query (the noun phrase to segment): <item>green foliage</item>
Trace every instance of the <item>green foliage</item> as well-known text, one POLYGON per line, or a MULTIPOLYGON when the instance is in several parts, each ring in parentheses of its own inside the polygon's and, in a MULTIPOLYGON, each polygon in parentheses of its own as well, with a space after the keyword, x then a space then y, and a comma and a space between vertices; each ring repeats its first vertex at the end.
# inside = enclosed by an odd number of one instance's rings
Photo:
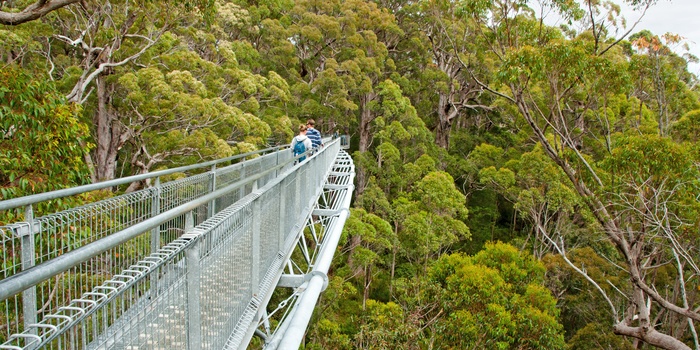
MULTIPOLYGON (((369 213, 362 209, 351 209, 351 214, 346 223, 343 235, 356 235, 360 237, 364 246, 381 253, 383 249, 391 248, 395 243, 395 237, 392 229, 389 223, 376 215, 369 213)), ((373 261, 367 261, 366 264, 373 263, 373 261)))
MULTIPOLYGON (((626 343, 617 338, 613 338, 611 330, 602 326, 601 321, 611 319, 609 308, 601 307, 605 302, 600 294, 592 291, 585 287, 590 283, 569 266, 560 255, 547 255, 542 260, 547 270, 545 284, 552 293, 562 296, 557 305, 561 310, 561 318, 567 334, 568 343, 574 347, 583 348, 587 345, 584 340, 593 336, 590 332, 595 328, 599 334, 595 336, 600 338, 601 344, 619 344, 626 343)), ((612 287, 613 284, 623 291, 629 288, 619 270, 606 256, 614 256, 612 248, 608 247, 607 251, 600 249, 605 255, 598 254, 590 247, 571 249, 566 256, 576 265, 585 268, 588 276, 598 283, 614 301, 625 297, 612 287)))
POLYGON ((693 143, 698 143, 700 140, 700 109, 696 109, 688 112, 676 122, 672 126, 672 134, 677 140, 693 143))
POLYGON ((381 190, 376 183, 376 180, 373 176, 369 181, 367 188, 363 192, 355 201, 355 205, 357 208, 361 208, 367 211, 385 219, 389 219, 391 216, 393 211, 384 191, 381 190))
POLYGON ((351 283, 344 280, 343 271, 339 271, 333 276, 329 277, 329 284, 327 289, 323 292, 323 297, 320 301, 319 309, 325 311, 319 316, 318 320, 310 325, 308 333, 308 340, 305 346, 310 349, 352 349, 351 343, 352 339, 350 334, 354 334, 357 330, 357 324, 352 320, 356 317, 355 312, 362 309, 356 298, 357 290, 351 283))
POLYGON ((467 212, 465 198, 455 187, 454 181, 450 175, 444 172, 430 172, 417 182, 410 198, 401 196, 393 202, 394 218, 399 234, 399 238, 404 256, 411 261, 427 264, 430 257, 436 257, 459 241, 469 239, 469 229, 464 222, 467 218, 467 212))
MULTIPOLYGON (((608 279, 626 293, 628 281, 610 263, 624 264, 606 239, 590 202, 597 199, 634 236, 641 231, 657 237, 665 230, 650 213, 670 213, 668 222, 678 243, 695 249, 700 209, 697 204, 700 104, 685 62, 667 48, 675 39, 642 32, 605 51, 618 20, 619 7, 612 2, 592 1, 586 9, 573 0, 543 1, 543 7, 559 12, 567 23, 561 29, 544 26, 526 1, 463 1, 375 2, 359 0, 299 1, 230 1, 194 0, 175 4, 151 0, 137 6, 124 2, 87 4, 89 19, 60 10, 27 25, 0 29, 0 61, 22 63, 0 71, 1 116, 0 165, 2 199, 88 181, 83 156, 99 138, 83 124, 105 114, 114 128, 107 130, 124 175, 236 154, 290 141, 297 123, 313 117, 322 132, 352 133, 362 151, 353 154, 361 188, 341 242, 348 254, 337 262, 306 344, 308 348, 562 348, 553 300, 541 284, 555 291, 571 348, 586 348, 589 341, 620 349, 630 344, 605 332, 609 309, 584 280, 553 255, 544 235, 565 243, 571 259, 615 296, 616 306, 628 302, 609 288, 608 279), (61 99, 98 65, 93 56, 107 47, 119 47, 109 58, 117 62, 139 52, 149 36, 157 42, 131 64, 110 67, 100 74, 102 101, 87 86, 80 110, 61 99), (540 264, 505 245, 482 244, 501 239, 532 251, 547 263, 546 281, 540 264), (443 254, 455 251, 474 253, 471 257, 443 254), (591 29, 588 18, 605 21, 591 29), (132 28, 125 14, 134 14, 132 28), (446 113, 460 111, 445 121, 446 113), (637 208, 655 208, 644 214, 637 208)), ((643 252, 654 252, 653 265, 673 258, 665 245, 648 237, 643 252)), ((647 279, 656 287, 675 284, 673 270, 655 267, 647 279)))
POLYGON ((439 321, 440 332, 436 336, 437 340, 451 348, 478 348, 493 349, 516 348, 541 349, 564 349, 564 340, 561 333, 562 326, 557 320, 558 312, 555 301, 550 292, 540 285, 544 275, 544 266, 532 257, 524 255, 511 246, 500 243, 487 245, 482 252, 473 257, 455 254, 440 258, 430 270, 429 277, 443 287, 439 301, 447 316, 439 321))
MULTIPOLYGON (((89 173, 82 156, 92 147, 87 138, 89 128, 76 117, 80 109, 76 105, 67 103, 50 81, 40 77, 34 77, 19 67, 9 66, 0 70, 0 171, 0 199, 9 199, 89 183, 89 173)), ((35 215, 40 215, 76 204, 57 200, 41 204, 35 209, 35 215)))
POLYGON ((615 335, 598 323, 589 323, 578 331, 574 337, 568 342, 568 349, 573 350, 591 350, 603 348, 607 348, 625 350, 631 350, 636 348, 629 340, 615 335))
POLYGON ((601 166, 609 172, 609 191, 618 193, 632 203, 646 201, 648 196, 659 196, 655 201, 660 205, 666 206, 674 212, 681 221, 695 222, 694 218, 699 209, 695 196, 700 190, 698 180, 700 173, 694 162, 695 158, 688 147, 675 143, 670 139, 657 136, 631 136, 618 139, 609 157, 602 162, 601 166))
MULTIPOLYGON (((476 264, 499 270, 502 277, 509 283, 516 293, 525 294, 527 288, 531 288, 530 284, 539 285, 543 283, 545 270, 544 266, 531 255, 525 255, 513 247, 499 242, 495 244, 487 244, 485 249, 474 255, 473 262, 476 264)), ((550 305, 549 311, 554 311, 554 305, 550 305)))
POLYGON ((404 311, 400 306, 392 302, 383 303, 372 300, 368 300, 367 305, 367 310, 364 316, 365 319, 356 338, 356 343, 358 343, 360 348, 381 349, 395 349, 398 344, 407 344, 406 340, 409 334, 413 331, 412 327, 406 327, 404 311))

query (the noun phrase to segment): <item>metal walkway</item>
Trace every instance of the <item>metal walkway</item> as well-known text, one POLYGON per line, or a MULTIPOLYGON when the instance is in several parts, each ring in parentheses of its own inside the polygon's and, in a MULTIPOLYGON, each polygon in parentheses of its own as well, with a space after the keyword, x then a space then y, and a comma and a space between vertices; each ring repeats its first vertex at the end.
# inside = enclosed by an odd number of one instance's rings
POLYGON ((326 275, 347 217, 353 188, 354 164, 341 145, 342 139, 326 140, 326 146, 296 166, 288 148, 275 148, 201 164, 0 202, 0 211, 15 208, 24 221, 0 227, 0 239, 3 262, 0 278, 0 349, 247 349, 252 341, 258 349, 297 349, 301 343, 317 299, 328 283, 326 275), (152 186, 140 191, 106 199, 61 212, 34 218, 33 207, 44 201, 132 183, 147 180, 152 186))

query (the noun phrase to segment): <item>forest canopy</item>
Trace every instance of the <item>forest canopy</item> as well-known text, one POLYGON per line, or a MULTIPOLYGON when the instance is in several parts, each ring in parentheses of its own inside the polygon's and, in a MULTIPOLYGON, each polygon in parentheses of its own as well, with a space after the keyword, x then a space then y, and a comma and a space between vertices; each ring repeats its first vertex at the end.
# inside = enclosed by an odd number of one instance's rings
MULTIPOLYGON (((233 155, 291 142, 296 126, 312 117, 322 134, 350 134, 357 172, 354 204, 326 290, 304 341, 308 349, 577 349, 700 348, 696 322, 700 322, 700 145, 700 97, 697 78, 687 67, 698 58, 673 51, 684 40, 681 33, 654 33, 642 28, 625 29, 619 5, 623 1, 653 15, 655 0, 567 1, 486 0, 445 1, 285 0, 109 1, 38 0, 0 2, 0 200, 233 155), (535 8, 556 12, 565 22, 561 27, 547 26, 535 8)), ((142 183, 117 191, 135 191, 142 183)))

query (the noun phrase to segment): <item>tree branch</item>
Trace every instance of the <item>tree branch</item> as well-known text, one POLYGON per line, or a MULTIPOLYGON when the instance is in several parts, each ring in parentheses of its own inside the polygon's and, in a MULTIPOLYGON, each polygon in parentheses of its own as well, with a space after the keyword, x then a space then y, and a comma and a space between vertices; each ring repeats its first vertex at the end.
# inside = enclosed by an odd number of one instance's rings
POLYGON ((641 21, 651 4, 651 2, 647 2, 642 14, 641 15, 638 20, 634 23, 632 27, 619 38, 614 42, 612 43, 598 54, 598 56, 602 56, 605 53, 610 49, 616 45, 630 34, 634 29, 641 21))
POLYGON ((614 321, 615 322, 619 323, 619 315, 611 300, 607 295, 607 294, 598 283, 594 280, 584 271, 571 262, 566 255, 566 253, 557 243, 552 240, 546 232, 541 226, 542 225, 537 224, 537 229, 555 248, 560 255, 568 265, 583 277, 587 280, 600 292, 601 296, 605 299, 609 306, 610 306, 614 321))
POLYGON ((55 10, 82 1, 80 0, 39 0, 24 8, 24 9, 19 12, 10 12, 0 11, 0 24, 7 25, 17 25, 37 19, 55 10))
POLYGON ((115 67, 123 65, 131 61, 136 59, 142 55, 157 42, 157 39, 149 39, 149 43, 138 52, 118 62, 108 62, 102 63, 91 73, 83 80, 75 86, 72 92, 67 97, 68 100, 74 102, 81 102, 85 90, 92 81, 109 67, 115 67))
POLYGON ((652 328, 640 327, 633 327, 621 322, 613 325, 613 332, 619 335, 623 335, 639 339, 653 346, 665 349, 680 350, 690 350, 692 349, 679 340, 671 336, 659 332, 652 328))

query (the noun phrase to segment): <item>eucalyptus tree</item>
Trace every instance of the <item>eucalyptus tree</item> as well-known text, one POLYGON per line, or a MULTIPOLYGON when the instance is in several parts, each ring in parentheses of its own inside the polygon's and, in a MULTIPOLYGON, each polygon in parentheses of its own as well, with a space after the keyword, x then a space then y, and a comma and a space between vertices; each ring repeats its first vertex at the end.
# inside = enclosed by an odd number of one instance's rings
MULTIPOLYGON (((83 0, 37 0, 26 2, 4 1, 0 2, 0 24, 7 25, 17 25, 36 20, 52 12, 68 6, 77 4, 86 8, 87 2, 83 0)), ((206 13, 210 11, 211 0, 194 0, 182 2, 189 8, 198 8, 206 13)))
POLYGON ((349 132, 354 121, 353 114, 358 105, 353 102, 343 77, 338 55, 342 47, 346 45, 346 14, 343 7, 343 1, 298 1, 288 15, 290 21, 289 30, 294 46, 294 56, 297 63, 293 80, 293 89, 297 103, 297 113, 300 118, 314 118, 322 132, 327 133, 339 130, 349 132))
POLYGON ((682 38, 677 34, 667 33, 660 36, 654 35, 650 32, 645 30, 630 36, 632 47, 639 52, 631 56, 630 70, 635 83, 635 88, 633 95, 646 105, 653 109, 656 113, 659 135, 665 136, 673 123, 687 110, 699 108, 697 96, 689 89, 693 77, 687 72, 687 62, 672 51, 673 46, 680 45, 682 38))
POLYGON ((364 152, 370 149, 373 137, 372 122, 378 117, 373 110, 373 106, 378 97, 376 89, 379 84, 387 78, 394 66, 393 60, 389 59, 387 38, 394 38, 402 34, 391 13, 378 7, 376 3, 365 1, 353 0, 341 2, 339 10, 342 12, 341 25, 343 41, 334 56, 335 66, 335 75, 339 76, 345 90, 349 98, 357 107, 349 106, 357 109, 356 123, 359 134, 359 151, 364 152))
POLYGON ((164 9, 159 2, 151 2, 140 6, 127 2, 94 4, 89 8, 73 10, 70 17, 57 17, 53 25, 57 28, 56 38, 63 43, 65 49, 68 53, 65 58, 70 66, 64 67, 66 74, 61 80, 72 82, 72 88, 66 97, 71 101, 82 104, 91 103, 86 113, 92 113, 96 148, 93 159, 95 171, 94 180, 101 181, 113 178, 117 170, 117 160, 119 152, 131 137, 127 124, 120 120, 113 104, 113 98, 116 87, 114 75, 119 76, 126 70, 132 69, 128 64, 136 63, 149 49, 157 43, 168 28, 184 14, 184 8, 177 9, 177 5, 167 5, 164 9), (94 99, 87 101, 94 93, 94 99))
MULTIPOLYGON (((414 88, 413 100, 418 104, 425 104, 430 107, 421 111, 429 115, 421 115, 434 131, 436 144, 447 150, 450 142, 450 133, 455 122, 460 117, 466 117, 468 111, 482 112, 491 110, 490 95, 483 95, 483 88, 477 84, 471 75, 474 70, 485 70, 488 66, 488 59, 478 41, 471 40, 477 34, 479 29, 475 22, 466 20, 458 15, 461 10, 458 2, 437 0, 415 2, 401 9, 406 15, 401 23, 402 29, 411 37, 396 50, 402 49, 411 51, 411 57, 399 63, 407 69, 405 77, 411 80, 409 84, 419 86, 414 88), (457 54, 469 65, 471 69, 464 69, 457 54), (411 65, 418 66, 411 69, 411 65)), ((397 57, 404 57, 399 53, 397 57)))
MULTIPOLYGON (((552 241, 558 241, 566 235, 568 244, 574 243, 580 231, 575 222, 587 219, 587 213, 581 209, 574 192, 567 184, 563 173, 544 153, 540 147, 536 147, 531 151, 523 154, 518 159, 510 160, 498 169, 494 166, 485 167, 479 173, 479 180, 488 186, 493 188, 505 198, 513 203, 518 214, 526 220, 532 227, 526 240, 526 245, 532 247, 532 252, 535 257, 541 258, 552 251, 552 241)), ((489 147, 483 144, 480 149, 489 147)), ((502 149, 497 153, 503 153, 502 149)))
POLYGON ((411 191, 399 196, 393 203, 394 212, 400 244, 400 256, 411 265, 420 274, 419 266, 425 271, 432 260, 451 250, 452 245, 461 240, 469 240, 469 229, 464 222, 467 217, 466 198, 454 185, 454 180, 449 174, 439 171, 432 171, 415 183, 411 191))
POLYGON ((357 246, 347 247, 350 252, 348 259, 348 265, 353 271, 353 276, 359 276, 361 280, 360 288, 363 292, 362 303, 362 310, 366 308, 367 302, 370 298, 370 289, 374 280, 378 274, 375 268, 389 265, 388 252, 398 243, 394 232, 388 222, 373 214, 369 213, 362 209, 353 209, 345 230, 346 234, 351 236, 350 242, 357 246), (353 239, 352 236, 357 236, 357 239, 353 239))
POLYGON ((365 152, 356 152, 355 157, 363 167, 361 176, 358 180, 358 187, 363 187, 358 193, 363 194, 366 176, 374 176, 378 184, 389 198, 394 198, 398 192, 406 189, 406 178, 402 168, 406 164, 413 163, 422 156, 433 154, 433 138, 423 121, 418 116, 410 101, 396 83, 389 79, 382 82, 375 87, 377 96, 371 111, 376 116, 371 125, 374 131, 373 136, 376 146, 365 152))
MULTIPOLYGON (((700 320, 694 291, 697 283, 697 234, 690 228, 697 226, 697 201, 689 200, 700 192, 697 186, 698 168, 687 148, 665 139, 649 135, 631 136, 640 131, 625 129, 627 115, 611 108, 610 101, 629 90, 625 59, 619 43, 629 31, 619 37, 611 37, 611 24, 602 13, 616 9, 608 3, 586 1, 584 11, 572 2, 552 2, 574 19, 584 18, 584 32, 570 40, 564 40, 558 32, 542 26, 525 6, 525 1, 484 1, 460 2, 465 15, 481 24, 482 32, 477 38, 490 48, 495 63, 495 74, 491 76, 475 76, 480 86, 508 104, 515 117, 523 118, 546 156, 561 170, 578 199, 591 214, 593 221, 587 228, 604 235, 616 252, 606 257, 619 266, 630 286, 628 290, 616 289, 627 297, 616 303, 593 279, 586 278, 607 302, 613 332, 665 349, 687 349, 685 334, 674 332, 672 324, 656 322, 671 314, 687 322, 688 337, 698 346, 694 323, 700 320), (678 286, 676 294, 663 292, 670 279, 678 286), (665 272, 664 266, 674 266, 673 272, 665 272), (580 18, 581 11, 588 14, 580 18)), ((556 241, 546 232, 540 232, 566 260, 564 241, 556 241)), ((585 277, 585 269, 572 263, 572 268, 585 277)), ((647 6, 654 1, 630 1, 629 3, 647 6)), ((463 68, 470 69, 467 61, 462 59, 463 68)))
POLYGON ((557 321, 558 313, 555 300, 549 291, 542 285, 545 271, 543 264, 530 255, 521 253, 515 247, 500 243, 486 245, 485 249, 473 256, 466 256, 459 254, 446 255, 437 260, 430 270, 430 279, 439 286, 438 299, 442 316, 438 317, 434 329, 435 344, 449 344, 449 347, 464 349, 565 349, 565 343, 561 333, 562 325, 557 321))
MULTIPOLYGON (((133 143, 132 134, 127 120, 121 119, 114 100, 118 79, 123 74, 145 66, 152 57, 154 49, 165 33, 188 16, 211 20, 213 4, 210 0, 171 3, 154 1, 138 4, 128 1, 86 2, 64 6, 57 10, 48 12, 39 20, 3 30, 17 45, 9 50, 8 59, 19 62, 28 70, 46 70, 61 90, 65 92, 68 102, 81 105, 86 122, 92 125, 92 133, 95 145, 94 151, 86 155, 87 162, 91 169, 93 182, 113 178, 117 170, 117 160, 121 151, 129 142, 133 143)), ((41 1, 36 3, 43 9, 55 1, 41 1)), ((122 159, 130 159, 131 155, 123 155, 122 159)), ((23 9, 31 10, 33 5, 23 9)))

